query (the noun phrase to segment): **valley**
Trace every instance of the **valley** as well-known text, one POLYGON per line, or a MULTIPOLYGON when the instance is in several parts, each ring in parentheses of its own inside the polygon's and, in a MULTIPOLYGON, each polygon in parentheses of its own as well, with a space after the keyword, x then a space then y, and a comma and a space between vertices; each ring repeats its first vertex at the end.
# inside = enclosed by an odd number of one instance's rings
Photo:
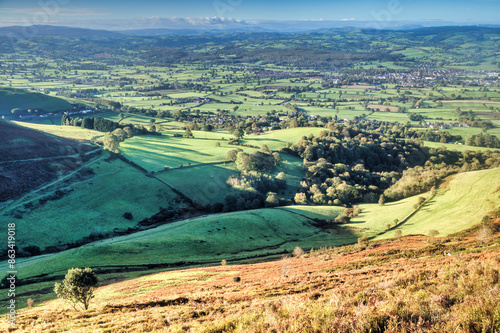
POLYGON ((52 28, 35 38, 8 38, 0 33, 0 222, 6 236, 15 227, 15 264, 9 261, 9 243, 1 243, 0 313, 8 313, 8 272, 16 268, 18 325, 2 329, 23 332, 95 330, 101 332, 139 331, 248 332, 301 330, 322 332, 337 324, 340 331, 495 331, 500 329, 498 297, 500 190, 500 89, 497 49, 500 39, 498 27, 437 27, 405 30, 344 29, 294 33, 248 33, 128 36, 101 32, 83 39, 54 34, 52 28), (102 282, 88 311, 64 310, 63 300, 55 300, 54 283, 62 280, 69 268, 91 267, 102 282), (477 310, 481 301, 488 310, 477 310))

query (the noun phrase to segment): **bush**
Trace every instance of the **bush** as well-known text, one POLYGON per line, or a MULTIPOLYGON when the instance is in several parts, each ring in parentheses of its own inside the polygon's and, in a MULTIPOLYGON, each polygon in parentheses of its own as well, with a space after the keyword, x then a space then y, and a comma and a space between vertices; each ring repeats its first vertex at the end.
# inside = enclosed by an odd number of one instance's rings
POLYGON ((60 299, 61 298, 72 305, 75 310, 77 310, 77 306, 79 306, 86 310, 88 309, 90 301, 94 296, 93 291, 98 285, 98 279, 94 272, 89 268, 82 269, 78 268, 73 268, 68 270, 62 283, 55 283, 54 291, 60 299))
POLYGON ((440 234, 439 233, 438 231, 433 229, 434 230, 430 230, 428 234, 429 234, 430 237, 434 237, 440 234))
POLYGON ((133 217, 132 213, 129 212, 125 212, 123 215, 124 218, 128 220, 132 220, 133 218, 133 217))
POLYGON ((28 298, 27 300, 27 304, 28 308, 32 308, 34 304, 34 300, 32 298, 28 298))
POLYGON ((241 280, 241 278, 237 276, 238 277, 233 277, 233 281, 236 282, 240 282, 241 280))
POLYGON ((304 250, 300 247, 296 246, 292 253, 294 257, 298 258, 305 254, 304 250))
POLYGON ((365 247, 369 244, 369 240, 368 240, 367 236, 363 236, 359 238, 358 238, 357 242, 359 246, 365 247))
POLYGON ((350 222, 350 218, 346 215, 343 214, 339 215, 334 219, 335 224, 336 223, 348 223, 350 222))

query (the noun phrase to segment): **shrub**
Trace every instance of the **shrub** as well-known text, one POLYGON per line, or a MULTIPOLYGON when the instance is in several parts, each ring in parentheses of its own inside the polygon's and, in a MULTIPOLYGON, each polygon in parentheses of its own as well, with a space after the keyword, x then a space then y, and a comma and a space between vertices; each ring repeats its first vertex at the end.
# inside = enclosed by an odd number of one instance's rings
POLYGON ((402 237, 402 231, 400 230, 396 230, 395 235, 396 238, 398 238, 402 237))
POLYGON ((123 215, 124 218, 128 220, 132 220, 133 218, 133 217, 132 213, 129 212, 125 212, 123 215))
POLYGON ((75 310, 77 310, 77 306, 79 306, 86 310, 88 309, 90 301, 94 296, 94 290, 98 285, 98 279, 94 272, 89 268, 82 269, 78 268, 73 268, 68 270, 62 283, 55 283, 54 292, 61 298, 72 305, 75 310))
POLYGON ((237 276, 235 277, 233 277, 233 281, 236 282, 240 282, 241 280, 241 278, 237 276))
POLYGON ((292 251, 293 256, 298 258, 305 254, 304 250, 300 247, 298 246, 294 248, 293 253, 292 251))
POLYGON ((225 259, 221 261, 221 265, 223 266, 227 266, 227 259, 226 261, 225 259))
POLYGON ((34 300, 32 298, 28 298, 27 300, 27 304, 28 308, 32 308, 34 304, 34 300))
POLYGON ((367 236, 363 236, 359 238, 358 238, 357 242, 359 246, 365 247, 366 246, 369 244, 369 240, 368 240, 367 236))
POLYGON ((335 224, 336 223, 348 223, 350 222, 350 218, 347 216, 343 214, 339 215, 334 219, 335 224))
POLYGON ((430 237, 434 237, 438 235, 439 233, 437 230, 433 229, 434 230, 430 230, 428 234, 429 234, 430 237))

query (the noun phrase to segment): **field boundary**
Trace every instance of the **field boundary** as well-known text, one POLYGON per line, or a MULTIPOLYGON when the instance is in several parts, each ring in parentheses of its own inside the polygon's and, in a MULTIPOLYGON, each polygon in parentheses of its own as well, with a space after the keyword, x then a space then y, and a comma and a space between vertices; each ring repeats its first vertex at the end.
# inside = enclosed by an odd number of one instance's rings
POLYGON ((385 230, 373 236, 369 237, 369 239, 373 239, 386 233, 390 231, 394 230, 398 228, 404 224, 410 219, 423 207, 431 200, 436 196, 437 192, 437 190, 433 191, 435 192, 431 192, 431 196, 428 198, 420 205, 409 214, 407 216, 392 227, 385 230))

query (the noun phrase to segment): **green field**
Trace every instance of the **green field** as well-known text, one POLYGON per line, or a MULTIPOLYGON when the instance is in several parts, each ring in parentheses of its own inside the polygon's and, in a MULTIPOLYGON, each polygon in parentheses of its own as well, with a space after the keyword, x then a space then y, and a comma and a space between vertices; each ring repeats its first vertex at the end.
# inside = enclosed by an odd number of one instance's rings
MULTIPOLYGON (((239 147, 228 145, 226 141, 220 140, 224 136, 230 138, 229 132, 226 135, 209 132, 193 131, 194 138, 173 137, 173 133, 184 133, 176 131, 166 131, 160 136, 136 136, 126 140, 120 144, 120 150, 124 156, 141 166, 149 171, 161 171, 167 166, 171 168, 178 168, 180 165, 185 166, 200 164, 223 162, 227 161, 227 152, 239 147), (221 144, 218 148, 217 141, 221 144)), ((250 148, 240 147, 244 150, 255 150, 250 148)))
POLYGON ((441 236, 445 236, 471 227, 481 222, 483 217, 500 205, 500 200, 498 191, 500 188, 500 168, 495 169, 479 171, 458 174, 451 177, 451 180, 447 186, 438 190, 436 195, 431 201, 427 203, 406 223, 401 228, 404 235, 413 234, 428 234, 429 230, 437 230, 441 236))
POLYGON ((495 149, 482 147, 469 146, 461 144, 455 144, 443 143, 424 141, 423 145, 426 147, 433 148, 443 148, 443 147, 449 150, 455 150, 461 152, 469 150, 470 151, 476 150, 478 151, 497 150, 499 149, 495 149))
POLYGON ((143 265, 145 271, 148 264, 173 264, 181 262, 190 263, 216 263, 224 259, 229 261, 257 256, 269 256, 292 251, 296 245, 307 248, 348 244, 356 241, 358 235, 345 228, 338 228, 333 232, 325 232, 315 227, 311 220, 303 215, 321 216, 333 218, 344 209, 337 207, 322 208, 319 213, 315 206, 312 213, 304 213, 302 208, 287 207, 221 214, 181 221, 125 236, 99 241, 79 248, 55 254, 23 259, 18 262, 19 277, 24 278, 41 274, 60 275, 69 268, 86 266, 96 268, 143 265))
POLYGON ((20 274, 25 277, 44 273, 51 274, 60 274, 69 267, 78 266, 100 267, 122 265, 171 264, 179 262, 208 263, 215 263, 223 259, 232 260, 258 256, 277 254, 283 251, 290 251, 296 246, 307 248, 354 243, 362 235, 378 239, 394 237, 395 230, 401 230, 403 235, 418 234, 428 234, 430 230, 436 230, 443 236, 461 231, 479 223, 484 215, 500 204, 500 199, 496 192, 500 186, 500 168, 489 170, 471 172, 455 175, 447 185, 439 189, 434 197, 423 205, 418 212, 405 222, 397 227, 387 231, 387 224, 395 225, 395 219, 402 221, 414 210, 413 206, 419 196, 429 197, 428 193, 384 205, 372 204, 359 204, 362 212, 348 224, 339 225, 327 232, 317 228, 310 219, 332 219, 342 211, 342 207, 325 207, 291 206, 278 208, 219 214, 176 222, 145 231, 100 241, 75 249, 52 255, 23 259, 18 263, 20 274))
POLYGON ((383 206, 376 204, 360 204, 362 213, 351 221, 358 228, 363 229, 366 236, 380 239, 394 237, 395 230, 401 230, 403 235, 422 234, 427 235, 430 230, 437 230, 440 236, 444 236, 464 230, 480 223, 482 218, 500 204, 498 193, 500 186, 500 168, 495 169, 463 173, 451 176, 451 180, 444 188, 440 188, 432 199, 424 204, 422 208, 405 223, 395 228, 395 219, 401 221, 414 211, 414 206, 420 196, 429 198, 430 194, 426 193, 395 202, 387 203, 383 206), (392 229, 386 232, 388 223, 392 229))
POLYGON ((0 116, 12 116, 11 110, 17 108, 23 110, 32 110, 31 114, 43 114, 42 109, 46 112, 59 111, 72 109, 73 105, 63 99, 53 97, 37 92, 31 92, 26 90, 9 88, 0 88, 0 116), (35 110, 39 110, 41 112, 35 112, 35 110))
POLYGON ((272 150, 276 150, 282 147, 286 146, 287 143, 295 143, 299 141, 303 136, 308 136, 311 134, 318 136, 320 132, 325 130, 325 128, 315 127, 307 127, 303 128, 296 128, 272 131, 267 132, 263 134, 257 135, 253 135, 255 134, 245 136, 241 142, 244 144, 248 144, 253 145, 259 147, 264 144, 268 146, 268 148, 272 150))
POLYGON ((28 246, 37 246, 42 250, 50 246, 73 243, 91 235, 101 235, 113 232, 115 228, 121 230, 133 227, 140 221, 157 213, 161 207, 166 207, 178 197, 168 187, 157 180, 147 177, 140 171, 119 160, 106 161, 102 158, 89 166, 91 174, 79 179, 77 176, 70 185, 63 181, 57 182, 43 190, 28 195, 3 210, 2 214, 14 211, 21 212, 22 219, 3 216, 2 221, 6 223, 16 223, 18 239, 17 246, 21 248, 28 246), (50 197, 56 191, 66 191, 65 195, 56 200, 47 200, 44 204, 39 204, 40 200, 50 197), (131 220, 124 218, 124 212, 129 212, 134 216, 131 220), (39 226, 43 222, 43 228, 39 226))
POLYGON ((38 130, 43 132, 62 137, 79 140, 84 140, 93 141, 98 139, 104 136, 104 133, 79 127, 69 126, 50 125, 33 123, 21 122, 14 122, 17 124, 26 127, 38 130))

